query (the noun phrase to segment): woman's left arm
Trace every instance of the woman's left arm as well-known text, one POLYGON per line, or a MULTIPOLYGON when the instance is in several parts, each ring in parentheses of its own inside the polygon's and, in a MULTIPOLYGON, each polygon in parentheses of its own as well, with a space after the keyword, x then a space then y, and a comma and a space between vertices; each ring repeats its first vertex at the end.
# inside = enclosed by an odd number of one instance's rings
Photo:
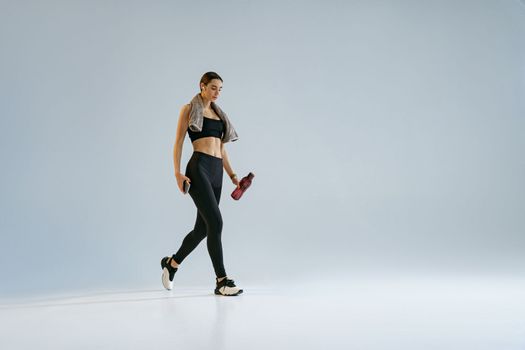
POLYGON ((226 150, 224 143, 221 143, 221 151, 223 162, 223 166, 225 170, 230 178, 233 184, 239 187, 239 181, 237 176, 234 172, 231 166, 226 150))

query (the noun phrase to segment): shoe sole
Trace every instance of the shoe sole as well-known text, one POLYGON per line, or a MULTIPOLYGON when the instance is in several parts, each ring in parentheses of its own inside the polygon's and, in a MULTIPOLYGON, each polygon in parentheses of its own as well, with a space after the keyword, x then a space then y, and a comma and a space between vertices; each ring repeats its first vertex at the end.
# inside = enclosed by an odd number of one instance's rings
POLYGON ((169 272, 167 268, 165 267, 164 266, 161 280, 162 278, 162 283, 165 289, 170 290, 172 289, 172 283, 173 282, 169 281, 169 272))
POLYGON ((237 296, 243 293, 243 291, 241 288, 237 293, 233 294, 223 294, 216 290, 215 289, 215 293, 216 295, 225 296, 237 296))

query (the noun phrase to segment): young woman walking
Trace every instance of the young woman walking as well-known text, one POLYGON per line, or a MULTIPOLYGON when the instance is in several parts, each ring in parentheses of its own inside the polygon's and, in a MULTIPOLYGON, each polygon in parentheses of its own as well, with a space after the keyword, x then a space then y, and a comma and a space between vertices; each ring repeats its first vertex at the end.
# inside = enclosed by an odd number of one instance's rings
POLYGON ((206 236, 207 247, 216 275, 216 287, 214 292, 218 295, 233 296, 241 294, 243 290, 237 287, 232 279, 228 278, 224 266, 221 238, 223 222, 219 207, 222 185, 223 167, 234 185, 239 186, 239 181, 231 166, 224 144, 228 142, 237 140, 238 136, 227 116, 215 103, 219 96, 222 88, 222 79, 216 72, 206 72, 200 80, 200 92, 194 97, 190 103, 183 106, 179 117, 173 155, 177 184, 181 192, 185 193, 185 189, 189 185, 189 193, 197 208, 197 216, 194 228, 186 235, 178 251, 170 257, 165 257, 161 260, 162 274, 162 283, 166 289, 172 290, 174 275, 183 261, 206 236), (185 174, 180 173, 181 153, 186 132, 192 141, 193 153, 186 167, 185 174))

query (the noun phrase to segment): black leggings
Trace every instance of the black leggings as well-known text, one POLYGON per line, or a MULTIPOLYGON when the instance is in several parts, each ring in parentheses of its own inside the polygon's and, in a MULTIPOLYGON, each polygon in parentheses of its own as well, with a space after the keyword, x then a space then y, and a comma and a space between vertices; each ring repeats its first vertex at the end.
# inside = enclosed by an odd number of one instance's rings
POLYGON ((201 152, 195 151, 192 155, 187 165, 185 175, 190 178, 191 182, 189 193, 193 200, 198 210, 194 229, 186 235, 177 253, 173 255, 173 259, 180 264, 197 246, 207 236, 207 246, 217 278, 224 277, 226 274, 223 262, 223 256, 221 238, 223 223, 221 214, 218 206, 220 201, 222 185, 223 167, 222 159, 201 152))

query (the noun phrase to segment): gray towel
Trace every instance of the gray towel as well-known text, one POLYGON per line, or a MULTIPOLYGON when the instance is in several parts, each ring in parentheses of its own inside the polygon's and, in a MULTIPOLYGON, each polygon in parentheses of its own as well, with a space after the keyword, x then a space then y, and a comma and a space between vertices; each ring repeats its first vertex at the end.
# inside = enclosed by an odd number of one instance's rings
MULTIPOLYGON (((190 102, 189 128, 195 132, 200 132, 202 129, 204 114, 203 116, 204 104, 201 96, 199 92, 190 102)), ((235 141, 239 138, 234 128, 226 114, 221 110, 219 106, 212 101, 210 105, 224 123, 225 129, 222 141, 224 143, 231 141, 235 141)))

